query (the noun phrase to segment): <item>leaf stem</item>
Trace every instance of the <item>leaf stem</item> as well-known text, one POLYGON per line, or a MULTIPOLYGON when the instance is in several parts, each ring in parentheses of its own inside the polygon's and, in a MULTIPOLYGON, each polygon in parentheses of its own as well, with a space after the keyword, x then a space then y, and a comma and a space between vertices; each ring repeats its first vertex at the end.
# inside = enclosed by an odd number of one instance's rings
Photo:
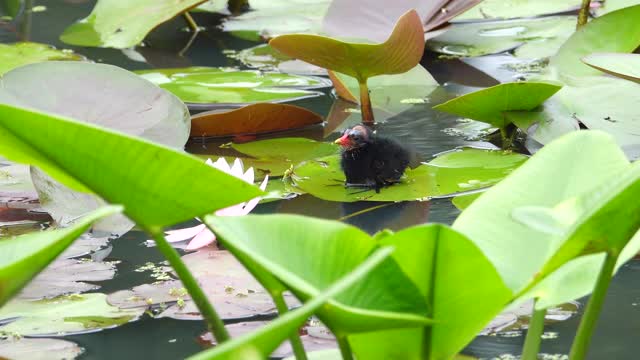
MULTIPOLYGON (((298 332, 297 332, 288 337, 291 344, 296 360, 307 360, 307 357, 300 336, 298 332)), ((279 292, 271 294, 273 300, 275 304, 280 317, 289 311, 288 307, 284 299, 283 294, 280 290, 279 292)))
POLYGON ((335 333, 333 334, 335 335, 340 351, 343 360, 354 360, 351 350, 351 348, 346 335, 335 333))
POLYGON ((547 309, 538 310, 534 309, 538 299, 534 300, 534 307, 526 337, 521 358, 521 360, 536 360, 540 348, 541 338, 544 328, 545 314, 546 316, 547 309))
POLYGON ((191 297, 207 323, 210 331, 212 332, 218 344, 222 343, 230 339, 229 334, 225 328, 223 322, 209 301, 206 295, 200 287, 197 281, 181 259, 178 253, 168 242, 164 237, 162 229, 148 230, 146 231, 152 235, 158 249, 168 261, 170 265, 174 270, 191 297))
POLYGON ((615 267, 618 258, 618 254, 607 253, 604 263, 602 267, 594 290, 588 303, 580 324, 570 352, 570 360, 584 360, 586 356, 592 335, 602 307, 615 267))
POLYGON ((589 15, 589 12, 591 0, 582 0, 582 2, 578 17, 576 29, 578 29, 583 26, 587 24, 589 15))
POLYGON ((370 97, 366 79, 363 81, 359 81, 360 97, 361 114, 363 123, 369 125, 374 125, 374 119, 370 97))

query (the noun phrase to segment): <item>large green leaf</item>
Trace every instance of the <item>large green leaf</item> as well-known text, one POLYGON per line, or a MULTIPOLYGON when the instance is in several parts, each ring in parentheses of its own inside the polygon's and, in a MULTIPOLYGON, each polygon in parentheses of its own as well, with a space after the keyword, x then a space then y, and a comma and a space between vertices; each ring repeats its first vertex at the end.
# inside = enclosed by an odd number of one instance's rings
POLYGON ((325 200, 347 202, 362 201, 385 201, 422 200, 434 197, 450 196, 461 192, 488 187, 498 182, 525 161, 527 157, 519 154, 504 152, 500 151, 466 148, 462 150, 444 153, 427 164, 423 164, 414 169, 407 169, 405 174, 400 183, 381 189, 379 194, 372 190, 363 191, 363 189, 344 187, 344 175, 340 167, 340 156, 325 157, 303 163, 295 168, 293 174, 294 185, 312 195, 325 200))
POLYGON ((373 76, 387 74, 396 74, 405 72, 417 65, 421 58, 424 50, 424 40, 423 27, 420 18, 415 10, 411 10, 399 18, 393 31, 385 42, 378 44, 370 44, 346 42, 326 37, 315 35, 296 34, 279 36, 273 39, 268 43, 275 49, 291 57, 302 60, 321 67, 348 75, 357 79, 360 83, 373 76))
POLYGON ((580 61, 583 57, 595 52, 631 52, 640 45, 640 4, 611 12, 590 22, 576 31, 550 60, 550 66, 551 76, 560 78, 576 76, 597 75, 599 71, 586 65, 580 61))
POLYGON ((67 28, 60 37, 63 42, 74 45, 85 46, 124 48, 132 47, 140 43, 150 31, 162 23, 169 20, 177 15, 206 1, 207 0, 183 0, 179 1, 169 0, 141 0, 137 1, 119 0, 98 0, 90 15, 67 28))
POLYGON ((582 61, 588 65, 606 73, 629 80, 637 82, 640 82, 640 54, 607 53, 594 53, 583 58, 582 61))
POLYGON ((382 239, 381 244, 395 246, 394 258, 403 270, 418 286, 423 294, 432 305, 431 315, 435 321, 430 332, 430 355, 424 358, 440 359, 450 359, 465 347, 489 321, 499 313, 512 297, 512 293, 506 286, 495 268, 476 246, 465 236, 450 228, 442 225, 422 225, 407 229, 382 239))
POLYGON ((85 60, 82 56, 69 51, 65 51, 57 50, 48 45, 44 44, 29 42, 22 42, 11 44, 0 44, 0 76, 8 71, 23 65, 44 61, 55 60, 85 60))
POLYGON ((498 85, 461 96, 433 107, 434 109, 485 122, 500 128, 504 128, 512 122, 504 115, 504 111, 531 110, 537 107, 554 94, 561 89, 560 85, 551 83, 541 82, 517 82, 513 83, 507 83, 498 85))
MULTIPOLYGON (((453 24, 442 34, 428 41, 426 46, 431 50, 451 55, 468 57, 499 53, 515 49, 515 55, 520 58, 542 58, 554 55, 557 50, 575 29, 576 16, 555 16, 526 19, 519 19, 503 21, 488 21, 468 23, 453 24)), ((533 4, 537 2, 529 2, 533 4)))
POLYGON ((108 215, 121 211, 121 207, 112 206, 99 209, 81 219, 75 224, 68 228, 27 234, 12 238, 0 239, 0 307, 4 304, 50 263, 56 259, 63 251, 95 221, 108 215))
POLYGON ((479 197, 464 211, 453 224, 453 228, 464 234, 476 244, 494 265, 507 284, 514 292, 521 290, 534 279, 536 274, 550 258, 563 241, 562 236, 543 232, 521 223, 513 218, 513 210, 524 207, 539 207, 552 208, 568 200, 593 190, 595 186, 612 180, 622 171, 629 167, 629 162, 611 137, 601 132, 593 131, 578 131, 564 136, 544 147, 522 166, 505 179, 479 197))
POLYGON ((305 90, 330 86, 330 82, 322 78, 274 73, 264 73, 257 71, 245 71, 206 67, 192 67, 188 68, 160 69, 137 71, 142 77, 171 92, 180 98, 192 108, 204 109, 209 108, 237 106, 259 102, 277 102, 288 101, 322 95, 321 93, 305 90))
POLYGON ((56 336, 92 332, 97 330, 115 327, 136 320, 144 313, 144 309, 122 309, 109 305, 106 301, 106 295, 99 293, 65 296, 52 299, 35 301, 13 300, 0 309, 0 322, 6 325, 0 327, 0 331, 20 335, 52 335, 56 336))
POLYGON ((58 180, 76 189, 89 190, 99 195, 107 202, 125 205, 125 214, 145 228, 167 226, 253 198, 262 193, 259 189, 245 182, 206 165, 196 158, 175 150, 126 135, 52 115, 0 104, 0 153, 15 161, 36 165, 58 180), (187 184, 183 180, 188 178, 199 179, 187 184))
POLYGON ((270 324, 241 338, 236 338, 222 344, 213 349, 198 354, 188 359, 195 360, 214 359, 218 360, 227 359, 263 359, 267 357, 289 336, 293 333, 315 312, 333 298, 349 288, 379 267, 384 265, 384 261, 393 252, 392 248, 388 247, 379 250, 374 253, 360 265, 339 279, 322 293, 316 296, 300 308, 285 314, 270 324))
MULTIPOLYGON (((204 220, 216 233, 221 241, 253 274, 268 290, 271 285, 265 283, 264 278, 274 276, 303 301, 318 295, 334 282, 360 265, 376 247, 376 241, 361 230, 341 223, 290 215, 251 216, 227 218, 208 216, 204 220), (269 272, 265 273, 256 272, 258 268, 269 272)), ((319 311, 318 315, 329 328, 344 333, 358 332, 430 324, 430 320, 426 318, 427 304, 416 287, 395 263, 389 259, 356 285, 339 295, 319 311)))

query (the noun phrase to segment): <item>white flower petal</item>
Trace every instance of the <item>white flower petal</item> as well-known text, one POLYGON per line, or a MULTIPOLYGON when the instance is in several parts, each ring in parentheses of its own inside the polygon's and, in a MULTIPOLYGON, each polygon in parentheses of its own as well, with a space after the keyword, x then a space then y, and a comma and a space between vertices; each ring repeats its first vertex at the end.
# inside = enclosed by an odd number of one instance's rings
POLYGON ((243 180, 251 184, 253 184, 254 180, 254 172, 253 167, 250 167, 244 174, 242 178, 243 178, 243 180))
POLYGON ((266 189, 268 182, 269 178, 267 174, 260 185, 260 189, 264 191, 266 189))
POLYGON ((231 168, 230 173, 236 177, 241 178, 242 180, 244 171, 243 170, 243 165, 242 161, 238 158, 237 157, 234 161, 233 165, 231 168))
POLYGON ((231 168, 227 162, 224 158, 220 157, 216 162, 212 164, 212 166, 226 173, 232 174, 231 173, 231 168))

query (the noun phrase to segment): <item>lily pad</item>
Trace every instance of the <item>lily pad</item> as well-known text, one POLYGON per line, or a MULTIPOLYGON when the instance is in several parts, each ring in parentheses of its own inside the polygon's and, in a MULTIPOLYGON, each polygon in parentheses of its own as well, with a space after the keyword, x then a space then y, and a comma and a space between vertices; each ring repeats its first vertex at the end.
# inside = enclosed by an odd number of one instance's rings
POLYGON ((106 295, 98 293, 90 293, 92 294, 65 296, 52 299, 35 301, 13 300, 0 309, 0 322, 7 324, 0 327, 0 332, 23 335, 23 336, 66 335, 86 333, 116 327, 137 319, 144 313, 143 309, 119 309, 110 305, 106 301, 106 295))
POLYGON ((325 69, 316 66, 299 60, 296 60, 277 51, 267 44, 263 44, 243 50, 233 55, 229 55, 230 57, 238 60, 248 67, 258 69, 265 71, 278 71, 283 73, 303 75, 326 75, 327 73, 325 69))
POLYGON ((132 47, 140 43, 148 33, 162 23, 171 19, 177 15, 206 1, 207 0, 183 0, 179 1, 167 0, 142 0, 133 2, 126 0, 98 0, 90 15, 65 29, 60 38, 64 43, 81 46, 109 47, 122 49, 132 47))
POLYGON ((191 136, 207 136, 220 137, 236 135, 255 134, 282 131, 304 127, 322 122, 322 117, 311 111, 301 107, 284 104, 259 103, 250 105, 234 110, 213 110, 192 116, 192 123, 191 136))
POLYGON ((630 7, 638 4, 637 0, 607 0, 601 2, 599 7, 594 10, 596 16, 601 16, 606 14, 626 7, 630 7))
POLYGON ((421 59, 424 49, 424 37, 420 18, 414 10, 407 12, 399 18, 389 38, 384 43, 372 44, 346 42, 323 36, 299 34, 277 36, 269 42, 272 47, 289 56, 306 61, 314 65, 355 77, 360 82, 377 75, 403 73, 415 67, 421 59))
POLYGON ((222 25, 224 31, 235 33, 241 32, 254 34, 255 37, 270 38, 278 35, 296 33, 319 33, 322 19, 325 14, 330 3, 330 0, 252 0, 250 3, 252 11, 225 20, 222 25))
POLYGON ((35 192, 31 179, 29 171, 29 166, 18 164, 6 166, 0 166, 0 190, 3 194, 14 193, 35 192))
POLYGON ((17 298, 28 300, 38 300, 46 298, 53 298, 61 295, 76 294, 93 290, 100 289, 99 285, 88 283, 86 281, 92 282, 109 280, 115 276, 116 271, 115 264, 112 263, 87 260, 59 259, 52 263, 42 272, 35 277, 21 292, 17 298))
POLYGON ((86 59, 82 56, 77 54, 69 50, 58 50, 48 45, 44 44, 29 42, 22 42, 11 44, 0 44, 0 75, 2 75, 10 70, 27 64, 53 60, 70 60, 81 61, 86 59))
POLYGON ((81 355, 85 351, 78 344, 66 340, 43 338, 38 339, 26 338, 9 338, 0 340, 0 358, 19 360, 71 360, 81 355))
POLYGON ((339 164, 340 160, 339 156, 332 156, 305 162, 294 169, 293 179, 295 186, 314 196, 325 200, 346 202, 363 201, 395 201, 424 200, 436 197, 446 197, 453 196, 462 192, 488 187, 498 182, 525 161, 528 157, 518 154, 500 151, 466 148, 461 150, 444 153, 433 160, 414 169, 408 169, 400 183, 382 189, 376 194, 374 190, 350 189, 344 189, 344 176, 339 164))
POLYGON ((514 18, 523 18, 560 13, 577 10, 580 4, 574 0, 538 0, 534 1, 524 0, 483 0, 481 3, 455 18, 456 21, 465 20, 511 19, 514 18))
POLYGON ((555 16, 530 19, 522 19, 502 21, 490 21, 486 22, 453 24, 442 34, 427 42, 427 47, 434 51, 449 55, 468 57, 478 56, 499 53, 516 49, 515 56, 530 58, 530 57, 541 58, 552 56, 565 41, 575 29, 576 16, 555 16), (525 47, 535 47, 529 50, 525 47))
POLYGON ((312 97, 321 96, 322 93, 305 90, 331 86, 330 82, 324 79, 316 77, 308 77, 275 73, 264 73, 257 71, 246 70, 242 71, 224 68, 200 67, 191 67, 188 68, 160 69, 137 71, 139 75, 166 90, 170 91, 184 101, 192 109, 209 109, 225 107, 238 107, 248 104, 260 102, 280 102, 297 100, 312 97))
POLYGON ((606 73, 635 82, 640 82, 640 54, 607 53, 597 53, 584 57, 582 60, 588 65, 606 73))
POLYGON ((433 107, 434 109, 450 113, 488 123, 499 128, 504 128, 511 122, 503 113, 507 111, 530 110, 535 108, 561 89, 561 85, 544 82, 516 82, 502 84, 461 96, 433 107))

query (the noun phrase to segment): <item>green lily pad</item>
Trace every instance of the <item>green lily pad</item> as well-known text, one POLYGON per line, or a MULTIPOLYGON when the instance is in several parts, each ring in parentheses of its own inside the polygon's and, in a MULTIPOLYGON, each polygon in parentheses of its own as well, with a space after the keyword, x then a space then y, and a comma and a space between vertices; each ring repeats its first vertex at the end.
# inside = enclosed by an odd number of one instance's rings
POLYGON ((326 75, 326 70, 311 64, 304 62, 300 60, 296 60, 277 51, 267 44, 263 44, 243 50, 235 54, 228 56, 239 61, 251 68, 260 69, 263 71, 277 71, 288 74, 307 75, 326 75))
POLYGON ((325 79, 314 77, 308 77, 276 73, 265 73, 247 70, 243 71, 223 68, 201 67, 192 67, 188 68, 160 69, 137 71, 139 75, 164 89, 168 90, 180 98, 192 109, 210 109, 224 107, 239 107, 247 104, 261 102, 280 102, 297 100, 311 97, 322 96, 320 92, 305 90, 331 86, 330 82, 325 79))
POLYGON ((330 156, 306 162, 295 168, 292 178, 296 186, 308 193, 324 200, 346 202, 363 201, 398 201, 421 200, 437 197, 447 197, 468 191, 488 187, 498 182, 526 160, 526 156, 509 152, 468 148, 460 150, 444 153, 433 160, 414 169, 408 169, 400 183, 382 189, 376 194, 374 190, 350 189, 344 187, 345 178, 340 166, 340 156, 330 156))
POLYGON ((2 75, 10 70, 27 64, 53 60, 70 60, 81 61, 86 59, 82 56, 77 54, 69 50, 58 50, 48 45, 44 44, 29 42, 21 42, 12 44, 0 44, 0 75, 2 75))
POLYGON ((330 0, 251 0, 250 4, 252 11, 225 20, 222 25, 223 30, 229 32, 246 32, 255 34, 256 37, 270 38, 279 35, 297 33, 316 33, 320 32, 321 26, 321 22, 330 4, 330 0))
POLYGON ((60 38, 64 43, 81 46, 109 47, 122 49, 132 47, 140 43, 151 30, 181 13, 204 2, 206 0, 183 0, 179 1, 167 0, 141 0, 137 1, 119 0, 98 0, 90 15, 65 29, 60 38))
POLYGON ((122 309, 109 305, 106 301, 106 294, 93 293, 82 295, 74 295, 45 300, 35 301, 13 300, 0 309, 0 322, 5 322, 10 319, 16 319, 0 327, 0 332, 26 336, 45 335, 66 335, 77 334, 115 327, 136 320, 144 313, 144 309, 122 309))
POLYGON ((474 20, 505 19, 522 18, 553 14, 571 11, 578 9, 580 4, 574 0, 538 0, 534 1, 526 0, 485 0, 463 14, 456 17, 455 20, 474 20))
POLYGON ((582 59, 586 64, 599 70, 612 75, 632 81, 640 82, 640 54, 607 53, 594 53, 582 59))
POLYGON ((555 16, 541 18, 454 24, 447 29, 447 31, 427 42, 427 47, 434 51, 450 55, 468 57, 499 53, 516 49, 515 55, 524 58, 542 58, 552 56, 575 29, 576 16, 555 16))
POLYGON ((17 164, 6 166, 0 166, 0 192, 5 193, 13 193, 34 192, 35 190, 31 181, 29 170, 29 166, 17 164))
POLYGON ((507 111, 530 110, 535 108, 561 89, 561 85, 544 82, 516 82, 502 84, 461 96, 448 101, 433 107, 434 109, 458 115, 487 123, 500 128, 504 128, 511 122, 503 113, 507 111))
POLYGON ((596 8, 594 12, 596 16, 601 16, 606 14, 626 7, 630 7, 638 4, 637 0, 607 0, 600 2, 601 7, 596 8))

